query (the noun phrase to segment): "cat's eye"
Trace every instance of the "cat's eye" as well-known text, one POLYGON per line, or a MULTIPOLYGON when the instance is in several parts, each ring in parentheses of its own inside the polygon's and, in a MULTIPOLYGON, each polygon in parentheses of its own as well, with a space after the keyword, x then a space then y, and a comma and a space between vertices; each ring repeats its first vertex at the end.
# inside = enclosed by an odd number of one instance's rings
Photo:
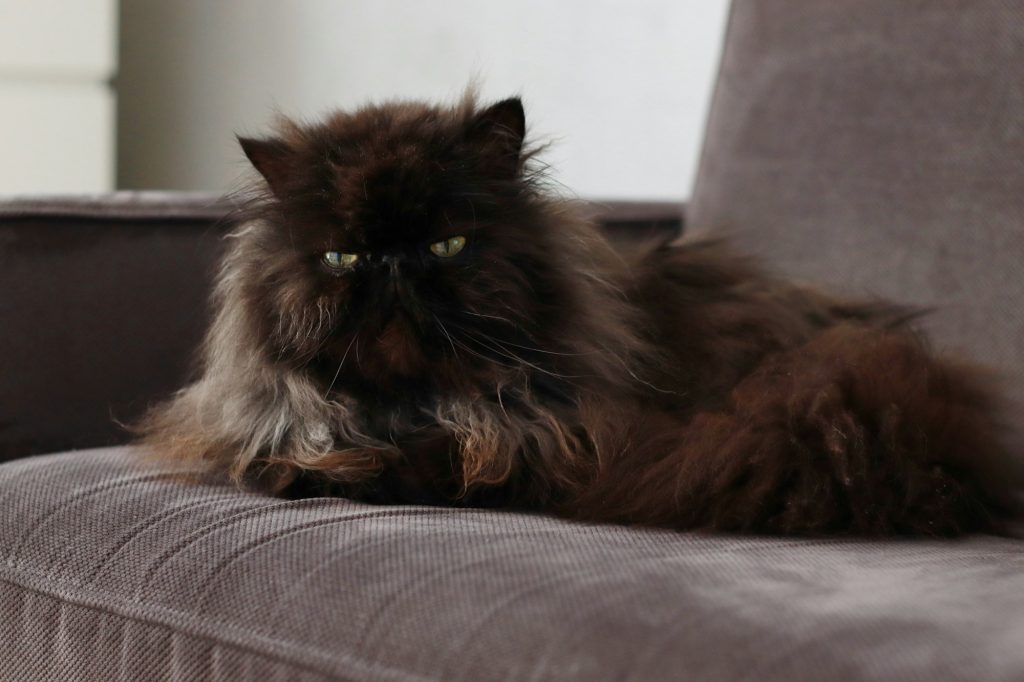
POLYGON ((323 262, 329 267, 333 269, 342 269, 352 266, 359 258, 358 254, 352 253, 347 253, 335 251, 328 251, 323 254, 323 262))
POLYGON ((444 240, 433 243, 429 247, 432 253, 439 257, 446 258, 454 256, 460 252, 464 247, 467 239, 463 236, 456 236, 444 240))

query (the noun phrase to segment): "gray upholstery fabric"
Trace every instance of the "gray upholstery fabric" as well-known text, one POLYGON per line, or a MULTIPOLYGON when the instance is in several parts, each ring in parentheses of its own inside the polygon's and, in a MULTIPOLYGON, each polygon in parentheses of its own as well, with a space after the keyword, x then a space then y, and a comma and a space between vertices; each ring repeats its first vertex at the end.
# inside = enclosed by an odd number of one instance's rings
POLYGON ((958 542, 872 542, 731 538, 573 524, 541 516, 419 507, 372 507, 338 499, 284 501, 213 486, 184 486, 165 472, 135 466, 131 449, 106 449, 32 458, 0 465, 0 658, 1 680, 291 680, 629 680, 738 679, 761 680, 1024 680, 1024 554, 1020 542, 980 536, 958 542))
POLYGON ((925 322, 940 347, 955 349, 1010 372, 1022 394, 1024 367, 1024 5, 1004 0, 960 0, 825 2, 818 0, 735 0, 688 224, 697 229, 731 233, 744 249, 765 256, 782 271, 851 292, 874 294, 937 308, 925 322))

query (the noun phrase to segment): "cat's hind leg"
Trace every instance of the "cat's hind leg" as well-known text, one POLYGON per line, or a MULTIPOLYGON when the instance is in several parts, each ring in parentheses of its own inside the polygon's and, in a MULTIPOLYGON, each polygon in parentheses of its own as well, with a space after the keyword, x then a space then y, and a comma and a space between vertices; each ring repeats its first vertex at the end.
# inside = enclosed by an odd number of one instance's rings
POLYGON ((842 324, 827 331, 803 347, 769 357, 731 392, 727 409, 699 413, 684 426, 652 422, 623 465, 643 472, 626 488, 621 482, 630 478, 623 469, 600 477, 588 504, 595 516, 609 515, 616 520, 723 531, 789 534, 948 535, 995 528, 995 504, 979 481, 979 472, 989 463, 1007 456, 1000 442, 992 395, 981 376, 971 368, 935 358, 915 335, 907 331, 889 331, 842 324))

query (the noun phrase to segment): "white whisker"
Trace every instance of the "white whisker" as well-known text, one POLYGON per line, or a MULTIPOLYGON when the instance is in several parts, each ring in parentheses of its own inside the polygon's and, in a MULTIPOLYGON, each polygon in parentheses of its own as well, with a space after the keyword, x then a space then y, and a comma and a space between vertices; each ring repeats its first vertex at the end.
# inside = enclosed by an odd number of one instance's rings
POLYGON ((445 335, 449 342, 452 348, 454 357, 459 357, 453 340, 441 321, 435 313, 431 313, 438 325, 443 334, 445 335))
POLYGON ((324 395, 324 399, 327 399, 335 383, 340 375, 343 366, 347 358, 349 350, 350 350, 353 344, 358 338, 358 334, 355 334, 346 349, 340 362, 335 374, 324 395))

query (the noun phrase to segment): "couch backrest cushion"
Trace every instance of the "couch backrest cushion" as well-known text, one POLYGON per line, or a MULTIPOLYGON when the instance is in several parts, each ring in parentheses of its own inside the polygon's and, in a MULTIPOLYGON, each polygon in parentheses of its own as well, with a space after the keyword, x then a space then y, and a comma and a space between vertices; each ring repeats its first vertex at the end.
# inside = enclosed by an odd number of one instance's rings
POLYGON ((184 379, 206 323, 208 290, 221 246, 223 228, 216 222, 227 210, 210 196, 122 194, 113 196, 0 203, 0 447, 0 458, 125 441, 126 434, 116 421, 133 421, 149 404, 178 387, 184 379))
POLYGON ((872 294, 938 308, 924 323, 940 347, 958 349, 1019 376, 1024 370, 1024 13, 1018 3, 1001 0, 961 0, 826 2, 819 0, 734 0, 697 183, 686 221, 691 230, 729 232, 745 249, 760 254, 784 272, 850 292, 872 294))

